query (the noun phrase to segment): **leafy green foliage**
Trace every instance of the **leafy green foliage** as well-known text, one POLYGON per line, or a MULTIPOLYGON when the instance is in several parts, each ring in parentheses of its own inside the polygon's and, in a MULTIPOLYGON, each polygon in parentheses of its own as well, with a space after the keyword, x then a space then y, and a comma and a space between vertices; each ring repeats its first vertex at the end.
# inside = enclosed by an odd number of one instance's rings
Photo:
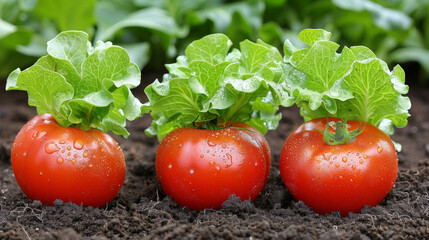
POLYGON ((179 55, 183 54, 186 47, 193 41, 211 33, 224 33, 236 44, 246 39, 254 41, 260 39, 280 49, 286 38, 295 45, 300 44, 298 34, 302 29, 311 28, 327 29, 335 34, 335 41, 342 45, 364 45, 372 49, 377 56, 385 60, 390 65, 407 62, 419 63, 423 71, 412 77, 427 85, 429 69, 429 44, 426 40, 429 36, 429 0, 398 1, 382 0, 321 0, 317 1, 305 0, 297 1, 275 0, 235 0, 231 1, 221 0, 212 1, 196 0, 161 0, 157 1, 143 0, 80 0, 76 1, 60 0, 0 0, 0 77, 4 77, 17 67, 25 67, 34 62, 37 58, 46 54, 46 42, 61 31, 68 30, 81 30, 89 33, 90 39, 115 42, 129 51, 132 60, 141 68, 147 65, 148 71, 160 71, 165 62, 170 62, 179 55))
POLYGON ((228 37, 222 34, 213 34, 193 42, 186 48, 185 55, 178 57, 177 62, 166 66, 169 71, 160 83, 157 79, 145 89, 149 102, 144 104, 144 110, 150 113, 153 119, 152 125, 146 132, 150 135, 157 135, 160 140, 168 133, 177 128, 191 125, 197 122, 209 122, 213 120, 226 120, 246 122, 254 126, 264 133, 269 129, 275 129, 281 117, 277 112, 277 107, 281 101, 285 105, 293 105, 293 99, 279 86, 285 79, 282 62, 282 57, 277 49, 261 41, 255 43, 247 40, 240 43, 240 49, 230 50, 232 43, 228 37))
POLYGON ((409 98, 402 95, 408 93, 408 88, 405 84, 405 74, 401 66, 396 66, 391 72, 385 62, 380 59, 368 48, 361 46, 342 49, 341 53, 336 53, 339 47, 336 43, 329 41, 330 33, 323 30, 314 30, 308 29, 301 32, 299 38, 309 46, 302 48, 296 47, 287 40, 285 44, 286 60, 289 66, 288 70, 289 75, 284 84, 284 89, 290 89, 296 99, 296 103, 301 109, 301 113, 306 121, 317 118, 332 116, 338 117, 344 120, 360 120, 368 122, 378 127, 390 135, 393 134, 393 126, 402 127, 407 126, 408 111, 411 106, 409 98))
POLYGON ((106 132, 110 131, 125 136, 130 135, 125 128, 126 120, 133 120, 142 115, 141 104, 138 99, 133 96, 130 90, 140 84, 140 71, 137 65, 131 62, 128 53, 123 48, 113 45, 109 42, 98 42, 92 47, 86 33, 78 31, 65 31, 48 42, 47 55, 40 58, 35 64, 23 71, 18 68, 9 75, 6 86, 6 90, 20 90, 27 91, 29 98, 29 105, 37 107, 38 113, 51 113, 61 126, 72 126, 87 130, 91 128, 96 128, 106 132))

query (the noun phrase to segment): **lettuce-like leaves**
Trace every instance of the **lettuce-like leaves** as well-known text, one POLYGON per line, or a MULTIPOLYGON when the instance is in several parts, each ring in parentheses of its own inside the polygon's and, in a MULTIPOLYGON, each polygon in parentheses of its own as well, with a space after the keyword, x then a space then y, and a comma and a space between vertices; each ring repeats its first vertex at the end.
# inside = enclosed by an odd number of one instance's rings
POLYGON ((145 89, 146 94, 149 100, 143 107, 144 111, 149 112, 153 119, 151 126, 145 131, 150 135, 157 135, 158 139, 162 139, 167 134, 174 129, 191 125, 196 122, 206 122, 216 119, 246 122, 257 128, 264 133, 269 129, 276 129, 281 116, 277 111, 280 102, 284 105, 293 105, 293 99, 285 89, 281 87, 281 83, 285 81, 285 74, 283 60, 279 50, 261 41, 256 42, 244 41, 240 43, 240 50, 236 49, 230 50, 232 43, 228 37, 222 34, 213 34, 193 42, 186 48, 185 55, 178 57, 176 63, 165 65, 170 72, 164 76, 161 83, 157 80, 145 89))
POLYGON ((368 122, 378 127, 389 135, 393 135, 393 125, 400 128, 407 126, 408 111, 411 106, 409 98, 404 96, 408 91, 408 86, 405 85, 405 75, 403 69, 398 65, 391 72, 386 63, 380 59, 368 48, 361 46, 348 48, 344 47, 341 53, 337 53, 339 45, 329 40, 331 34, 327 31, 315 29, 308 29, 301 32, 299 36, 302 41, 308 45, 306 48, 298 49, 287 40, 284 45, 287 74, 287 79, 284 83, 284 88, 292 92, 297 104, 301 109, 301 114, 306 121, 317 118, 331 116, 339 117, 344 120, 360 120, 368 122))
POLYGON ((93 47, 88 40, 88 36, 85 32, 75 31, 67 31, 61 33, 49 42, 47 48, 48 55, 41 58, 32 66, 23 71, 18 68, 9 75, 6 86, 6 90, 22 90, 28 92, 29 100, 29 105, 37 107, 38 113, 51 113, 61 126, 72 126, 87 130, 91 128, 96 128, 105 132, 110 131, 127 137, 129 134, 125 127, 127 120, 133 120, 142 115, 141 107, 142 105, 138 99, 134 97, 130 90, 140 84, 140 71, 137 65, 131 62, 128 53, 123 48, 113 45, 109 42, 97 42, 93 47))

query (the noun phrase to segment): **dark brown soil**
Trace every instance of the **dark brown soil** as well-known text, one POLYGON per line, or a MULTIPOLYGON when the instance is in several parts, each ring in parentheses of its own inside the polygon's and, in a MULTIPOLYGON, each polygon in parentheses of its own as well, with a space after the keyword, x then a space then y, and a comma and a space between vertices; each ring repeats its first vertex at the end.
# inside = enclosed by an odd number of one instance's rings
MULTIPOLYGON (((143 131, 150 123, 150 118, 146 116, 129 124, 129 129, 132 135, 127 139, 115 137, 123 149, 127 163, 127 173, 124 185, 117 198, 103 208, 93 208, 57 201, 55 206, 43 206, 37 201, 32 202, 22 193, 15 180, 10 163, 10 150, 14 138, 21 127, 36 114, 35 110, 27 106, 25 93, 0 91, 0 239, 351 239, 355 240, 378 239, 429 239, 429 106, 429 90, 415 88, 409 93, 413 106, 411 110, 412 115, 406 128, 397 130, 394 140, 403 144, 403 150, 399 155, 399 175, 393 190, 379 206, 372 208, 364 208, 361 214, 351 214, 343 219, 338 213, 321 216, 315 213, 301 202, 295 202, 282 183, 278 167, 279 153, 284 141, 292 129, 298 126, 302 121, 296 108, 282 109, 284 116, 277 131, 268 132, 267 138, 273 151, 273 163, 269 181, 264 191, 254 203, 242 202, 233 196, 224 203, 222 210, 208 210, 197 212, 178 206, 171 198, 164 195, 155 174, 154 165, 155 155, 158 144, 157 140, 146 136, 143 131)), ((144 101, 142 87, 137 90, 137 95, 144 101)))

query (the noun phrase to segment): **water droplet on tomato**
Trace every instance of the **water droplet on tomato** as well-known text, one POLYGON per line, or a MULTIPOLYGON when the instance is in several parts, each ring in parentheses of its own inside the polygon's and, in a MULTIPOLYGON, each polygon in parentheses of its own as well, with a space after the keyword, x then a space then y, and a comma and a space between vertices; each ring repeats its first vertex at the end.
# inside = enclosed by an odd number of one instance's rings
POLYGON ((232 158, 231 154, 227 153, 226 152, 227 162, 225 167, 227 167, 227 168, 231 166, 232 164, 232 158))
POLYGON ((377 149, 377 152, 380 153, 384 150, 383 149, 380 145, 377 149))
POLYGON ((83 156, 85 158, 89 156, 89 153, 86 151, 84 151, 83 156))
POLYGON ((32 136, 33 138, 37 138, 39 136, 39 132, 37 131, 35 131, 32 136))
POLYGON ((369 158, 368 157, 368 155, 364 154, 363 157, 365 159, 369 158))
POLYGON ((71 156, 71 154, 73 153, 69 152, 68 151, 67 156, 71 156))
POLYGON ((204 158, 204 154, 202 154, 201 153, 200 158, 204 158))
POLYGON ((74 158, 78 158, 79 157, 78 154, 75 153, 74 156, 74 158))
POLYGON ((224 144, 223 143, 222 148, 226 149, 224 148, 227 148, 227 146, 228 145, 224 144))
POLYGON ((71 151, 69 150, 71 150, 71 146, 67 146, 67 150, 71 151))
POLYGON ((168 167, 170 170, 172 168, 172 164, 169 164, 168 167))
POLYGON ((65 144, 67 142, 65 140, 61 140, 60 139, 59 144, 65 144))
POLYGON ((343 157, 342 160, 345 164, 346 163, 348 159, 346 158, 348 157, 343 157))
POLYGON ((342 177, 340 174, 339 179, 343 179, 343 175, 342 177))
POLYGON ((339 168, 340 166, 339 162, 338 164, 337 162, 335 165, 336 168, 339 168))
POLYGON ((352 165, 352 170, 356 170, 357 166, 356 168, 356 165, 352 165))
POLYGON ((317 163, 321 163, 321 160, 319 159, 316 160, 317 163))
POLYGON ((208 139, 207 144, 212 147, 216 146, 216 144, 209 140, 208 139))
POLYGON ((24 158, 27 154, 27 152, 24 152, 23 154, 24 158))
POLYGON ((40 175, 44 174, 42 173, 44 172, 40 171, 40 175))
POLYGON ((76 165, 77 162, 76 159, 72 159, 71 162, 72 165, 76 165))
POLYGON ((83 148, 84 144, 82 140, 80 139, 75 139, 74 144, 73 142, 73 147, 77 150, 81 150, 83 148))
POLYGON ((50 142, 46 144, 45 147, 45 151, 46 153, 51 154, 56 152, 60 149, 59 148, 54 142, 50 142))
POLYGON ((364 162, 361 158, 359 161, 360 164, 363 164, 364 162))
POLYGON ((64 161, 65 160, 61 157, 58 157, 56 161, 58 164, 62 164, 64 161))
POLYGON ((190 174, 193 174, 194 172, 194 170, 192 168, 190 171, 190 174))
POLYGON ((211 160, 210 159, 209 164, 210 166, 214 166, 215 165, 215 161, 211 160))
POLYGON ((183 145, 181 144, 180 144, 178 145, 180 149, 183 145))
POLYGON ((94 166, 91 164, 90 163, 88 167, 91 168, 94 166))

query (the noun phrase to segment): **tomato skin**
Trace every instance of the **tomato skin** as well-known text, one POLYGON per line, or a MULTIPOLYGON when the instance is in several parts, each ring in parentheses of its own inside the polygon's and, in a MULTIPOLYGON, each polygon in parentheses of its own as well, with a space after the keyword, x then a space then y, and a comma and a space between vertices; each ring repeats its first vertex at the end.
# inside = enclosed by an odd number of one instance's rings
MULTIPOLYGON (((313 129, 325 130, 327 118, 312 120, 303 124, 291 133, 285 143, 281 152, 279 165, 282 178, 287 188, 296 200, 301 200, 315 211, 321 214, 325 214, 334 211, 340 211, 342 216, 346 216, 350 212, 359 213, 364 205, 374 206, 381 202, 391 190, 396 180, 398 171, 398 160, 396 151, 393 144, 388 135, 369 123, 361 122, 365 129, 355 140, 344 145, 328 145, 323 142, 323 133, 313 129)), ((359 121, 349 121, 350 130, 358 129, 359 121)), ((338 122, 338 118, 329 118, 330 122, 338 122)), ((333 128, 329 127, 331 132, 335 132, 333 128)))
POLYGON ((124 156, 117 142, 107 134, 95 129, 85 131, 77 128, 60 126, 50 114, 41 114, 30 120, 19 132, 12 146, 11 157, 12 168, 16 179, 24 194, 33 200, 38 200, 45 204, 53 205, 54 200, 60 199, 65 202, 70 202, 97 207, 103 206, 110 201, 118 194, 125 177, 125 165, 124 156))
MULTIPOLYGON (((221 208, 222 203, 228 199, 230 195, 234 194, 244 200, 255 200, 265 186, 268 165, 262 145, 257 139, 252 131, 235 128, 227 128, 219 130, 209 130, 190 128, 180 128, 171 132, 163 139, 158 147, 155 164, 157 176, 166 195, 170 195, 179 205, 188 207, 193 210, 200 210, 208 208, 217 209, 221 208)), ((240 127, 244 126, 241 122, 240 127)))

